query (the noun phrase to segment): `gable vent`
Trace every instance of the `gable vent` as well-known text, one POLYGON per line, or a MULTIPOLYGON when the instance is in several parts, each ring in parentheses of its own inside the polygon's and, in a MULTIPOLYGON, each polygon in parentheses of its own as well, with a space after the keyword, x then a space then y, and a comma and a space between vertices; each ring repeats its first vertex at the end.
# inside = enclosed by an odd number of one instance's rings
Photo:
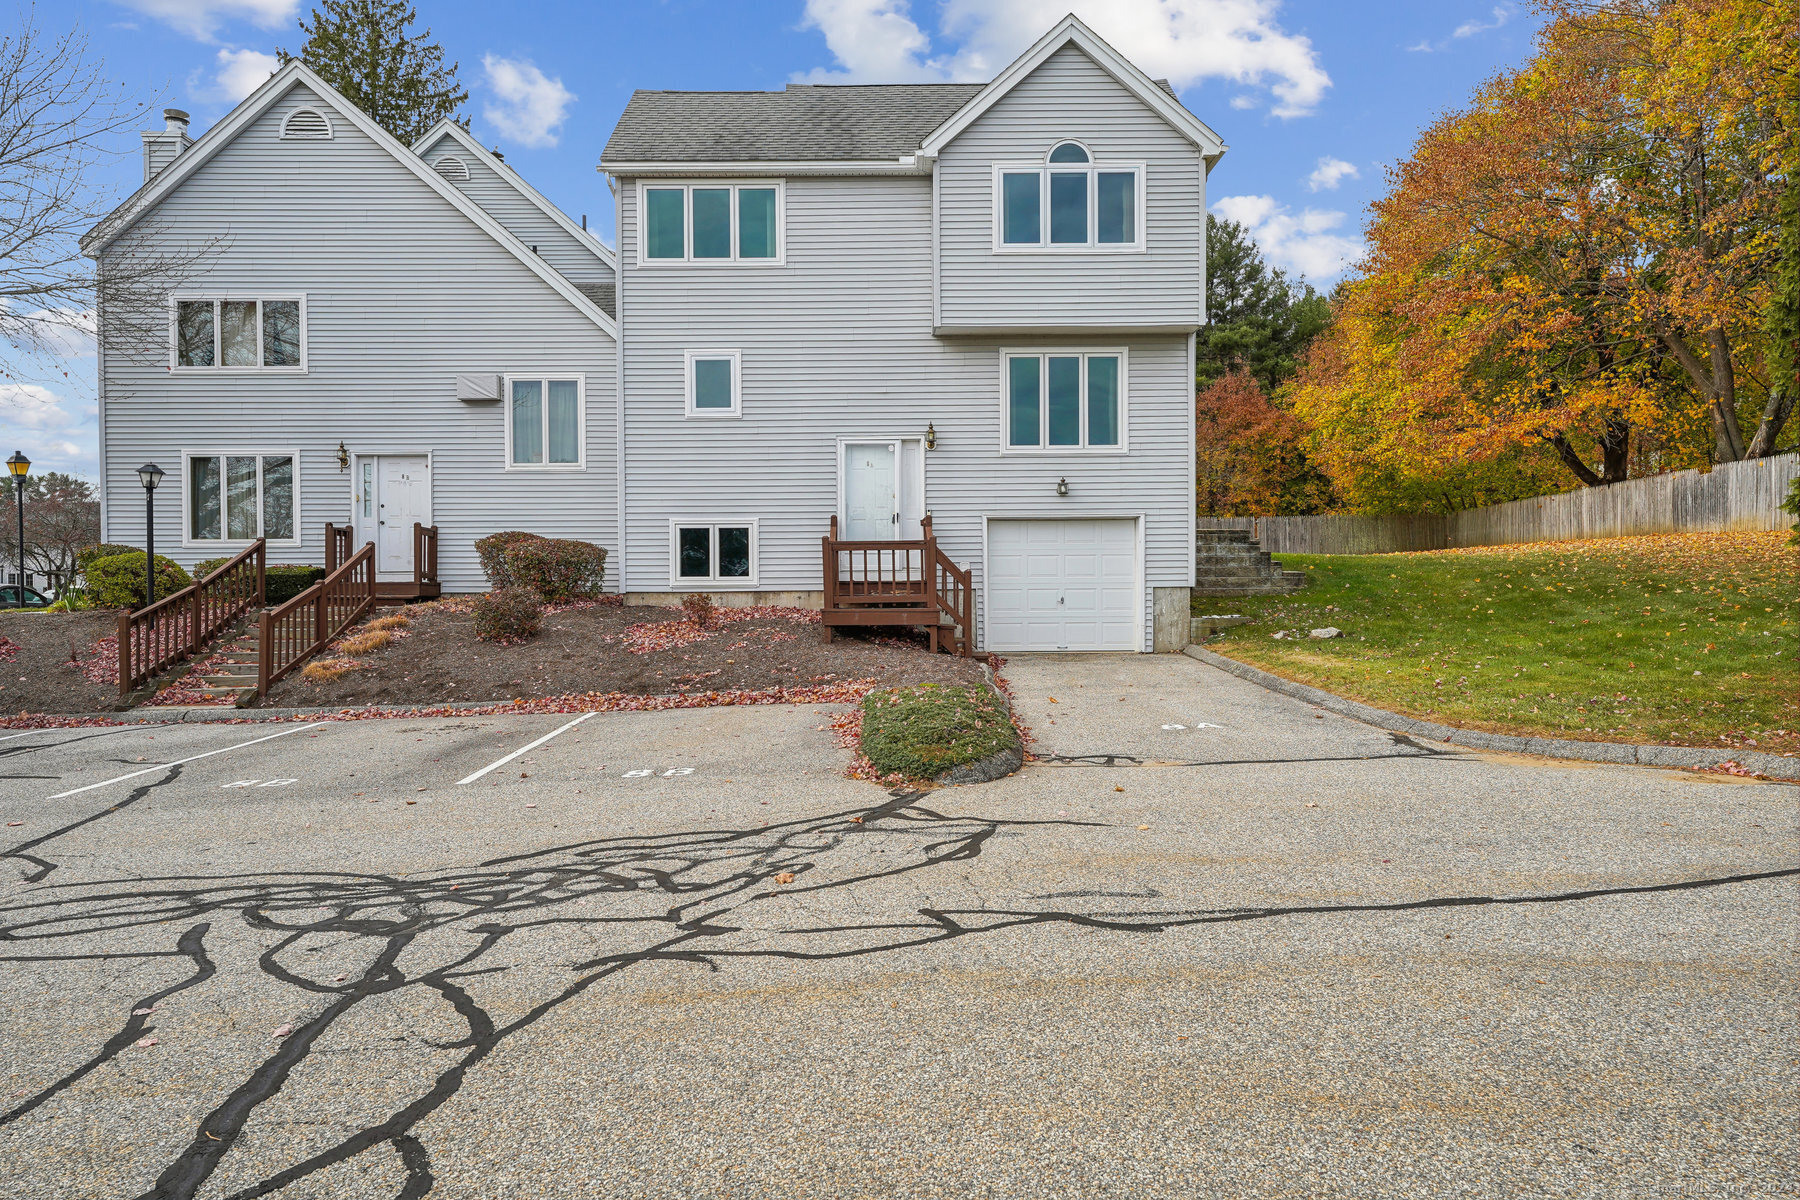
POLYGON ((298 108, 288 115, 283 125, 281 137, 285 139, 308 140, 325 140, 332 138, 332 130, 328 119, 322 112, 312 108, 298 108))
POLYGON ((470 172, 466 163, 458 157, 452 155, 443 157, 434 162, 433 166, 437 173, 445 179, 457 183, 469 181, 470 177, 470 172))

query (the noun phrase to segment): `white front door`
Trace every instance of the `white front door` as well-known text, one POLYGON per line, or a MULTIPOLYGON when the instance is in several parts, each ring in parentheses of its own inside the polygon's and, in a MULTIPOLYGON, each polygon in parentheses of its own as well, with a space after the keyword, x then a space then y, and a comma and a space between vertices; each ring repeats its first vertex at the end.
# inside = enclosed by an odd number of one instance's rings
POLYGON ((893 540, 899 536, 898 446, 895 441, 845 443, 843 449, 844 524, 839 537, 852 541, 893 540))
POLYGON ((372 540, 376 546, 377 579, 411 579, 414 574, 413 523, 431 525, 430 469, 427 455, 367 455, 359 458, 356 503, 357 547, 372 540))
POLYGON ((1137 523, 1130 519, 1060 519, 1056 520, 993 520, 988 525, 986 626, 985 647, 995 651, 1099 650, 1140 650, 1143 605, 1137 583, 1137 523))

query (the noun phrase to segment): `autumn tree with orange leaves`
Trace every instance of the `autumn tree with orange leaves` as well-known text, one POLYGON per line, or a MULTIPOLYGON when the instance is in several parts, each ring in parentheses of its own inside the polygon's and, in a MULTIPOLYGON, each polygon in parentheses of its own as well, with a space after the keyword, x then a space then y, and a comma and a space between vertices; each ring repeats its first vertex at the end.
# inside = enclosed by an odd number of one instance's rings
POLYGON ((1390 171, 1388 194, 1373 206, 1364 276, 1343 287, 1331 333, 1316 343, 1290 399, 1313 430, 1314 456, 1354 504, 1363 478, 1448 473, 1474 462, 1515 461, 1526 475, 1548 453, 1582 484, 1598 485, 1669 467, 1766 456, 1793 443, 1794 355, 1781 353, 1785 276, 1781 210, 1792 203, 1800 109, 1792 0, 1561 0, 1548 6, 1532 60, 1480 88, 1467 109, 1444 116, 1423 133, 1411 157, 1390 171))

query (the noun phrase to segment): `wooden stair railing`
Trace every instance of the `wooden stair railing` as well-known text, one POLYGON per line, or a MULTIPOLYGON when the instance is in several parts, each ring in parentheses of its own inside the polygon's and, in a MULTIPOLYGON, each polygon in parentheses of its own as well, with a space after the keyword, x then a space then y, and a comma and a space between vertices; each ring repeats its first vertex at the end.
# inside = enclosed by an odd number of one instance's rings
POLYGON ((438 583, 438 530, 435 525, 426 527, 416 521, 413 526, 415 577, 415 587, 421 596, 428 587, 435 587, 438 583))
POLYGON ((262 538, 199 581, 141 610, 120 612, 117 631, 120 696, 125 697, 172 664, 198 654, 246 614, 263 604, 266 584, 266 543, 262 538))
MULTIPOLYGON (((969 657, 973 651, 973 608, 974 592, 971 573, 957 564, 939 550, 931 526, 932 518, 928 513, 923 519, 923 531, 929 550, 932 575, 932 592, 939 612, 948 618, 952 652, 960 656, 969 657)), ((931 628, 931 644, 934 652, 939 649, 940 635, 945 627, 941 622, 931 628)))
POLYGON ((273 684, 317 653, 375 606, 375 544, 370 542, 311 588, 261 615, 257 693, 263 697, 273 684))
POLYGON ((970 655, 973 644, 973 592, 971 575, 938 549, 929 514, 923 518, 921 539, 904 541, 882 540, 840 541, 836 516, 831 519, 828 535, 822 539, 823 639, 829 642, 833 626, 890 624, 927 627, 933 652, 945 647, 960 655, 970 655))
POLYGON ((350 557, 353 534, 351 527, 327 523, 325 527, 325 570, 328 575, 332 573, 350 557))

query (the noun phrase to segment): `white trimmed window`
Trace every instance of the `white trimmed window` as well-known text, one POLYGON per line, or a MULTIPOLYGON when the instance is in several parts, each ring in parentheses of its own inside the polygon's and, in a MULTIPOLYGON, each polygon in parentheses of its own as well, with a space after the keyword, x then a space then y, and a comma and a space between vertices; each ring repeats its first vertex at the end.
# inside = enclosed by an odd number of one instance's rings
POLYGON ((641 235, 639 263, 782 263, 785 235, 783 208, 784 189, 779 182, 753 183, 695 183, 687 184, 642 183, 638 191, 641 235))
POLYGON ((688 351, 684 353, 684 374, 685 412, 688 417, 741 417, 741 353, 736 350, 688 351))
POLYGON ((993 247, 996 252, 1135 252, 1145 250, 1145 164, 1138 162, 1101 162, 1080 142, 1064 141, 1054 146, 1040 163, 995 165, 993 177, 993 247))
POLYGON ((183 452, 184 524, 187 544, 197 546, 247 544, 262 536, 272 544, 299 545, 298 455, 294 452, 224 452, 183 452))
POLYGON ((1002 354, 1003 444, 1005 451, 1078 451, 1123 452, 1126 448, 1126 393, 1127 361, 1124 349, 1100 351, 1009 351, 1002 354))
POLYGON ((271 296, 249 299, 222 297, 176 297, 171 316, 171 368, 178 370, 273 370, 305 372, 306 308, 304 296, 271 296))
POLYGON ((758 570, 758 522, 754 520, 711 523, 670 520, 671 542, 670 583, 672 588, 692 588, 705 586, 752 588, 756 586, 758 570))
POLYGON ((550 469, 578 469, 584 466, 585 426, 584 376, 508 376, 506 380, 506 468, 514 470, 550 469))

